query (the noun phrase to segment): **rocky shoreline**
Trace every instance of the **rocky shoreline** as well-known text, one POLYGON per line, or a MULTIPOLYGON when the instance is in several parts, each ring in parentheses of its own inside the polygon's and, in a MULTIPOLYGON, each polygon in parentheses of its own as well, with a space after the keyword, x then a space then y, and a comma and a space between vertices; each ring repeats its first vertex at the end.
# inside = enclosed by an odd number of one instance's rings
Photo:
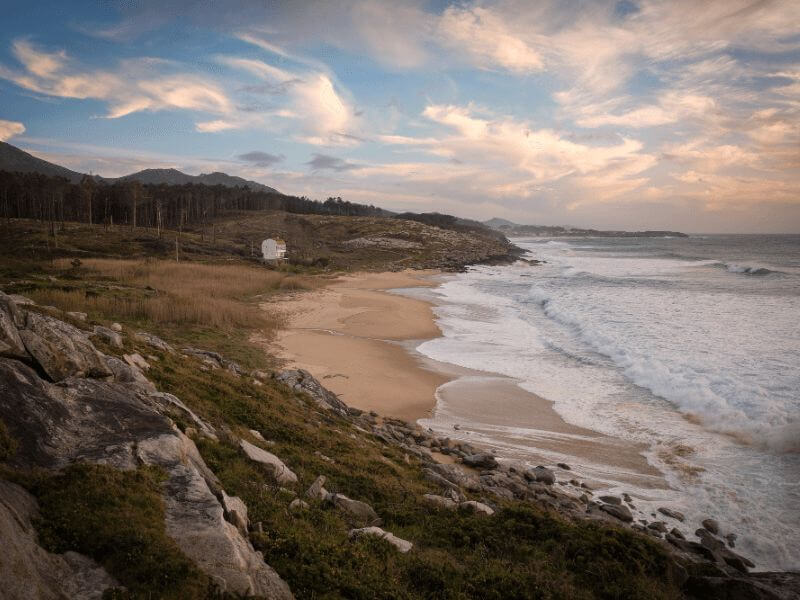
MULTIPOLYGON (((511 499, 533 504, 572 520, 590 520, 633 529, 659 543, 674 559, 673 570, 688 598, 800 598, 800 573, 749 573, 754 564, 734 551, 735 536, 720 537, 720 525, 710 518, 696 532, 699 541, 688 541, 678 528, 683 516, 665 506, 654 519, 636 519, 631 497, 598 496, 584 483, 570 477, 568 464, 527 468, 503 461, 470 444, 441 437, 417 425, 350 408, 306 371, 250 372, 217 353, 195 348, 176 349, 153 334, 123 331, 119 325, 84 327, 82 313, 53 316, 57 312, 0 292, 0 418, 15 445, 5 462, 14 469, 56 472, 74 464, 97 464, 128 472, 144 466, 157 467, 166 474, 162 490, 167 534, 199 569, 208 575, 221 592, 281 599, 294 597, 287 584, 266 562, 250 541, 261 525, 249 521, 246 503, 228 493, 201 456, 195 441, 227 439, 250 461, 261 466, 287 497, 286 508, 290 513, 307 510, 311 502, 321 503, 348 516, 350 539, 372 536, 385 540, 401 553, 413 552, 415 540, 405 540, 382 528, 382 517, 368 503, 325 489, 326 477, 321 474, 301 497, 296 490, 298 477, 284 460, 266 449, 272 445, 258 430, 249 431, 250 440, 207 423, 175 396, 158 390, 145 374, 159 355, 182 356, 201 370, 221 370, 259 385, 274 381, 307 398, 322 414, 329 413, 350 423, 354 431, 368 441, 400 449, 408 462, 418 461, 430 491, 420 499, 433 511, 466 511, 489 519, 511 499), (119 350, 125 336, 153 350, 155 356, 134 352, 115 356, 98 351, 93 338, 119 350), (455 463, 442 462, 445 455, 455 463)), ((12 598, 27 598, 25 590, 35 586, 41 598, 59 597, 67 591, 74 598, 99 598, 118 581, 93 559, 77 553, 52 554, 38 545, 35 527, 36 499, 21 486, 0 478, 0 529, 10 560, 0 562, 0 577, 12 598)))

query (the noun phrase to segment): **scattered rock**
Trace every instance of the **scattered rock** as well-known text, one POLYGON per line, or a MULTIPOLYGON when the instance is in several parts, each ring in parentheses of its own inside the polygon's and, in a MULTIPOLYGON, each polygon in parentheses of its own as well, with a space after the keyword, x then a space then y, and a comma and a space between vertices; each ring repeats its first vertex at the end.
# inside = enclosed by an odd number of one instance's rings
POLYGON ((679 539, 684 540, 685 540, 685 537, 681 531, 676 528, 674 528, 668 533, 673 536, 679 539))
POLYGON ((137 341, 140 341, 158 350, 172 354, 175 352, 173 348, 162 339, 146 332, 137 332, 134 336, 137 341))
POLYGON ((631 522, 633 518, 631 511, 626 506, 611 504, 602 504, 599 508, 605 512, 625 522, 631 522))
POLYGON ((311 508, 309 504, 303 500, 298 498, 293 499, 288 506, 290 512, 299 512, 311 508))
POLYGON ((111 324, 110 328, 114 331, 120 333, 118 332, 122 332, 122 327, 119 323, 115 322, 111 324))
POLYGON ((622 500, 618 497, 609 495, 605 495, 603 496, 599 496, 599 500, 608 504, 611 504, 619 506, 622 504, 622 500))
POLYGON ((246 372, 236 363, 225 358, 220 354, 216 352, 189 347, 181 349, 185 355, 192 356, 199 359, 205 364, 214 369, 218 368, 227 370, 234 375, 239 376, 246 372))
POLYGON ((240 498, 228 496, 224 491, 221 491, 221 499, 225 518, 236 527, 245 538, 248 534, 249 521, 247 508, 245 504, 240 498))
POLYGON ((111 329, 101 326, 95 326, 94 331, 92 335, 98 337, 108 344, 117 348, 123 348, 123 340, 121 334, 111 329))
POLYGON ((685 520, 684 514, 678 511, 663 507, 658 507, 658 512, 668 517, 670 517, 682 522, 685 520))
POLYGON ((462 459, 464 464, 471 467, 481 469, 495 469, 499 466, 497 461, 493 455, 486 453, 481 453, 479 454, 467 455, 462 459))
POLYGON ((662 521, 655 521, 646 526, 650 529, 657 531, 661 533, 667 533, 667 529, 666 524, 662 521))
POLYGON ((557 466, 562 469, 567 471, 571 470, 571 468, 568 464, 561 462, 562 463, 557 463, 557 466))
POLYGON ((553 485, 557 481, 553 471, 540 465, 525 473, 526 478, 548 485, 553 485))
POLYGON ((728 534, 724 536, 727 541, 727 543, 730 548, 734 548, 735 546, 735 542, 737 539, 737 535, 734 533, 728 533, 728 534))
POLYGON ((466 501, 462 502, 458 505, 459 509, 468 511, 489 516, 493 515, 495 511, 490 507, 483 503, 475 501, 466 501))
POLYGON ((715 535, 719 533, 719 524, 716 520, 709 518, 703 520, 701 524, 706 530, 715 535))
POLYGON ((432 464, 430 469, 450 483, 447 487, 453 486, 471 491, 479 491, 482 486, 480 480, 473 475, 466 472, 456 464, 432 464))
POLYGON ((331 458, 325 455, 318 451, 314 451, 314 455, 326 462, 330 463, 334 463, 335 461, 331 458))
POLYGON ((82 321, 84 322, 87 320, 88 316, 86 312, 68 311, 70 312, 66 312, 66 315, 76 320, 82 321))
POLYGON ((327 490, 323 487, 326 481, 326 477, 320 474, 308 489, 306 492, 306 496, 317 500, 325 500, 328 495, 327 490))
POLYGON ((381 520, 371 506, 361 501, 351 499, 342 494, 330 493, 326 497, 326 501, 331 503, 338 509, 345 513, 355 521, 365 525, 381 525, 381 520))
POLYGON ((349 530, 349 536, 352 540, 357 538, 365 535, 378 537, 390 543, 401 553, 408 553, 413 547, 413 543, 409 541, 398 538, 391 533, 385 531, 379 527, 375 526, 349 530))
POLYGON ((425 503, 432 507, 451 510, 456 508, 459 505, 453 499, 442 496, 431 494, 425 494, 421 497, 425 503))
POLYGON ((255 462, 263 464, 276 482, 283 485, 297 483, 298 478, 277 456, 250 443, 245 440, 240 440, 240 446, 246 456, 255 462))

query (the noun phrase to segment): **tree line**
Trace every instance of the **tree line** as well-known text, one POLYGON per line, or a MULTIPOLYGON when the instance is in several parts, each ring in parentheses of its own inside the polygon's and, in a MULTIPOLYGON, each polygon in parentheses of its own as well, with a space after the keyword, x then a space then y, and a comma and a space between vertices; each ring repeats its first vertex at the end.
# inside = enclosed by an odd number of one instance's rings
POLYGON ((179 230, 186 226, 201 225, 234 211, 280 210, 292 213, 355 216, 381 216, 389 214, 376 206, 359 204, 332 197, 323 201, 242 187, 232 187, 191 183, 182 185, 146 184, 131 180, 118 181, 108 184, 87 175, 77 184, 63 178, 40 174, 0 171, 0 214, 4 218, 28 218, 50 223, 53 229, 57 223, 74 222, 179 230))

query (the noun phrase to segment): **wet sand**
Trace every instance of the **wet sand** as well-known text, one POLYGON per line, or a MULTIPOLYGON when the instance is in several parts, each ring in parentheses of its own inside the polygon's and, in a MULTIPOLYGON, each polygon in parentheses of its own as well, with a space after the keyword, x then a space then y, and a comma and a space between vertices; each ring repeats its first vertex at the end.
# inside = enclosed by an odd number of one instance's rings
MULTIPOLYGON (((648 463, 642 453, 647 447, 612 437, 565 422, 555 410, 551 401, 523 389, 512 379, 481 374, 458 379, 442 386, 438 391, 439 402, 434 418, 421 422, 440 431, 446 431, 453 437, 492 446, 499 456, 552 466, 561 463, 579 466, 579 478, 593 486, 603 487, 607 481, 626 482, 641 488, 664 488, 666 484, 660 471, 648 463)), ((558 479, 570 479, 570 474, 565 471, 558 479)))

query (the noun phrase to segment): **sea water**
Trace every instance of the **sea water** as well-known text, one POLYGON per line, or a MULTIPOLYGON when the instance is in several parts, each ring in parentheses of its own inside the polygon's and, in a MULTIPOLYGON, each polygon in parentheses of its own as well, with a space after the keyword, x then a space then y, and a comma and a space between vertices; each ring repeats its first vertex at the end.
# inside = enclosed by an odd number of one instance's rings
MULTIPOLYGON (((479 266, 445 280, 435 291, 435 312, 444 336, 421 344, 417 351, 432 359, 513 378, 520 387, 553 401, 555 410, 569 423, 644 445, 647 461, 664 473, 667 485, 660 489, 636 490, 608 475, 602 485, 611 492, 635 494, 637 507, 648 514, 663 505, 686 513, 685 533, 691 539, 702 517, 718 518, 724 531, 738 534, 737 550, 756 561, 758 570, 800 569, 800 236, 707 236, 647 238, 514 239, 541 265, 479 266)), ((490 446, 496 433, 498 453, 509 452, 507 431, 464 422, 463 430, 481 430, 490 446)), ((462 421, 452 408, 440 406, 428 425, 453 435, 452 423, 462 421)), ((534 424, 522 422, 507 427, 518 435, 534 424)), ((485 414, 504 409, 486 398, 485 414)), ((513 456, 518 457, 530 447, 520 443, 513 456)))

